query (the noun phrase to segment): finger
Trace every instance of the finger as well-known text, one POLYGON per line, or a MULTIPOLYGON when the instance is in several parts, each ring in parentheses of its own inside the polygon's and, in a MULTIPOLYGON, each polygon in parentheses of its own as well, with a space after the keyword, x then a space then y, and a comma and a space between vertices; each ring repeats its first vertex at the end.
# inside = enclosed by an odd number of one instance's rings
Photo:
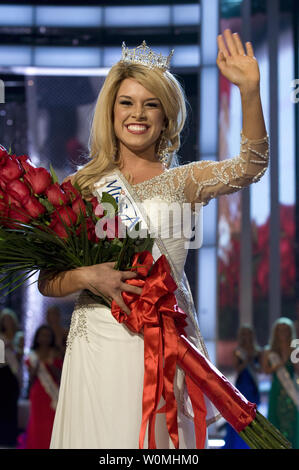
POLYGON ((225 41, 226 41, 229 52, 232 56, 235 55, 237 55, 238 52, 235 44, 233 39, 231 31, 228 29, 227 28, 224 32, 225 41))
POLYGON ((142 291, 142 288, 125 283, 121 283, 121 290, 122 290, 140 295, 142 291))
POLYGON ((137 275, 137 273, 133 271, 120 271, 121 275, 121 279, 131 279, 136 277, 137 275))
POLYGON ((220 51, 223 53, 224 57, 228 57, 229 55, 229 53, 227 49, 223 38, 222 35, 218 35, 217 40, 218 46, 220 51))
POLYGON ((245 51, 241 40, 238 33, 234 33, 233 36, 233 37, 238 53, 241 55, 245 55, 245 51))
POLYGON ((125 303, 121 295, 116 295, 113 299, 121 309, 122 310, 129 315, 130 315, 130 311, 128 307, 125 303))
POLYGON ((217 59, 216 61, 218 66, 221 67, 226 64, 226 59, 222 51, 219 51, 218 54, 217 59))
POLYGON ((246 46, 247 55, 251 57, 254 57, 254 52, 253 47, 251 43, 252 42, 246 42, 245 46, 246 46))

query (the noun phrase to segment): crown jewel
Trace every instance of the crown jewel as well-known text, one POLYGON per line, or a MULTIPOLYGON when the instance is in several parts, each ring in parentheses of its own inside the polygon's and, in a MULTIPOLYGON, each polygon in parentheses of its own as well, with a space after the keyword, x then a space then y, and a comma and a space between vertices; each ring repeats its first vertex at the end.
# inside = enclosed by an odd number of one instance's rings
POLYGON ((170 63, 171 58, 175 50, 172 50, 168 56, 162 56, 162 53, 158 54, 153 51, 147 46, 144 40, 141 45, 133 49, 129 49, 123 41, 122 46, 122 61, 127 63, 131 63, 140 64, 145 66, 151 69, 154 68, 158 68, 164 71, 169 69, 170 63))

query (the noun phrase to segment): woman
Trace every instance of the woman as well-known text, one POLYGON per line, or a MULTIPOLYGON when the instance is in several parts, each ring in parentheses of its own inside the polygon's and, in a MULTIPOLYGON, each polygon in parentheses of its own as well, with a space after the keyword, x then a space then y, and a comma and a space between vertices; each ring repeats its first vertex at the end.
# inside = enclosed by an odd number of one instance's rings
MULTIPOLYGON (((256 344, 254 332, 252 327, 248 325, 244 325, 239 329, 238 336, 238 345, 234 352, 234 368, 237 372, 236 387, 250 402, 255 403, 259 406, 260 400, 260 396, 256 374, 260 371, 261 365, 261 350, 256 344)), ((249 448, 240 436, 235 432, 231 426, 227 424, 227 434, 225 440, 225 444, 224 448, 229 449, 242 449, 249 448)))
MULTIPOLYGON (((169 169, 171 158, 178 149, 186 114, 184 93, 174 76, 167 70, 170 57, 163 61, 150 51, 144 43, 133 51, 123 48, 122 59, 110 70, 98 98, 93 121, 90 144, 91 161, 71 178, 77 182, 86 198, 97 195, 99 200, 103 190, 109 192, 122 204, 122 219, 129 227, 139 221, 146 227, 151 223, 160 231, 166 227, 178 230, 168 219, 168 206, 173 203, 184 209, 188 205, 195 209, 205 204, 213 197, 235 191, 259 179, 265 171, 268 163, 268 145, 259 92, 259 70, 250 44, 246 45, 246 55, 239 36, 227 30, 225 34, 226 44, 222 35, 218 37, 219 52, 217 63, 222 73, 240 88, 243 107, 243 137, 240 157, 222 162, 195 162, 169 169)), ((109 308, 96 303, 84 293, 79 298, 72 319, 51 443, 51 448, 137 448, 142 414, 142 396, 144 365, 144 344, 142 335, 131 333, 124 324, 119 324, 112 316, 109 308)), ((64 272, 49 279, 42 276, 39 283, 41 293, 48 296, 63 296, 80 291, 100 292, 114 300, 125 313, 130 313, 122 297, 122 292, 141 293, 141 289, 124 281, 137 277, 135 273, 113 270, 114 263, 103 263, 64 272)), ((173 277, 178 286, 176 296, 178 304, 188 315, 187 335, 205 355, 206 350, 199 331, 191 293, 184 271, 184 265, 187 255, 186 238, 159 234, 155 238, 153 253, 155 261, 163 252, 171 266, 173 277)), ((195 448, 194 428, 188 399, 185 393, 183 371, 177 367, 174 387, 178 406, 179 448, 195 448)), ((168 435, 164 413, 159 413, 156 422, 156 439, 158 448, 172 448, 173 444, 168 435)), ((207 423, 215 419, 214 412, 207 401, 207 423)))
POLYGON ((19 327, 17 317, 13 310, 4 307, 0 315, 0 341, 4 341, 4 356, 5 362, 0 364, 0 446, 14 447, 17 443, 18 425, 18 400, 20 392, 21 362, 21 355, 19 355, 15 347, 15 341, 19 327))
POLYGON ((62 326, 61 321, 61 312, 58 306, 53 305, 47 309, 46 316, 47 323, 52 329, 54 333, 55 339, 55 346, 60 357, 63 359, 65 353, 68 330, 62 326))
POLYGON ((269 398, 268 414, 268 418, 284 435, 291 443, 293 448, 299 449, 299 398, 295 382, 295 373, 299 374, 299 365, 291 361, 291 357, 293 349, 291 345, 292 340, 296 338, 294 325, 292 321, 285 317, 281 317, 274 323, 269 344, 265 349, 263 357, 263 369, 265 373, 272 374, 272 381, 269 398))
POLYGON ((55 345, 55 338, 52 329, 46 325, 42 325, 36 331, 31 352, 25 362, 29 370, 29 390, 30 410, 29 421, 26 436, 26 449, 48 449, 49 447, 58 396, 59 385, 62 366, 62 361, 58 355, 55 345))

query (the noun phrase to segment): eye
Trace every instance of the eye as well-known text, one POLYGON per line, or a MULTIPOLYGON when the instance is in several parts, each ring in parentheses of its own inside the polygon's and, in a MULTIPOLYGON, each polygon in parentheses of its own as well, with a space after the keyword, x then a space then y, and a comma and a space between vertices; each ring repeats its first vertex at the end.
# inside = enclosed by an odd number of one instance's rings
POLYGON ((120 101, 120 104, 126 105, 130 105, 131 103, 131 102, 127 100, 124 100, 120 101))
POLYGON ((160 104, 153 102, 149 102, 151 103, 147 103, 147 106, 152 107, 156 107, 156 109, 159 105, 160 104))

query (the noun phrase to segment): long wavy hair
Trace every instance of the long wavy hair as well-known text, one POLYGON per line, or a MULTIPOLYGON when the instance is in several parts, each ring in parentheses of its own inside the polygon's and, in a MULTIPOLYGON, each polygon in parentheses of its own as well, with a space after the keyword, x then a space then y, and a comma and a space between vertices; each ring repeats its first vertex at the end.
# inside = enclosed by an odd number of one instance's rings
POLYGON ((279 336, 278 329, 280 325, 284 325, 288 327, 289 339, 289 343, 291 348, 291 341, 296 338, 296 334, 295 329, 294 322, 290 319, 286 317, 280 317, 273 324, 270 338, 269 345, 270 349, 278 353, 280 353, 280 340, 279 336))
MULTIPOLYGON (((139 64, 128 64, 120 61, 111 68, 99 93, 95 107, 89 140, 89 155, 90 161, 75 174, 73 178, 74 182, 78 184, 84 197, 91 197, 93 190, 93 185, 102 176, 109 173, 114 169, 121 166, 120 156, 118 152, 118 142, 114 130, 114 115, 113 111, 116 97, 121 83, 125 78, 131 78, 137 81, 160 100, 168 123, 163 135, 167 141, 170 154, 175 155, 180 146, 180 134, 184 126, 186 118, 186 100, 184 92, 176 77, 168 71, 162 71, 158 69, 151 69, 139 64)), ((161 139, 158 139, 156 148, 157 150, 161 139)), ((130 181, 132 175, 126 175, 130 181)))

